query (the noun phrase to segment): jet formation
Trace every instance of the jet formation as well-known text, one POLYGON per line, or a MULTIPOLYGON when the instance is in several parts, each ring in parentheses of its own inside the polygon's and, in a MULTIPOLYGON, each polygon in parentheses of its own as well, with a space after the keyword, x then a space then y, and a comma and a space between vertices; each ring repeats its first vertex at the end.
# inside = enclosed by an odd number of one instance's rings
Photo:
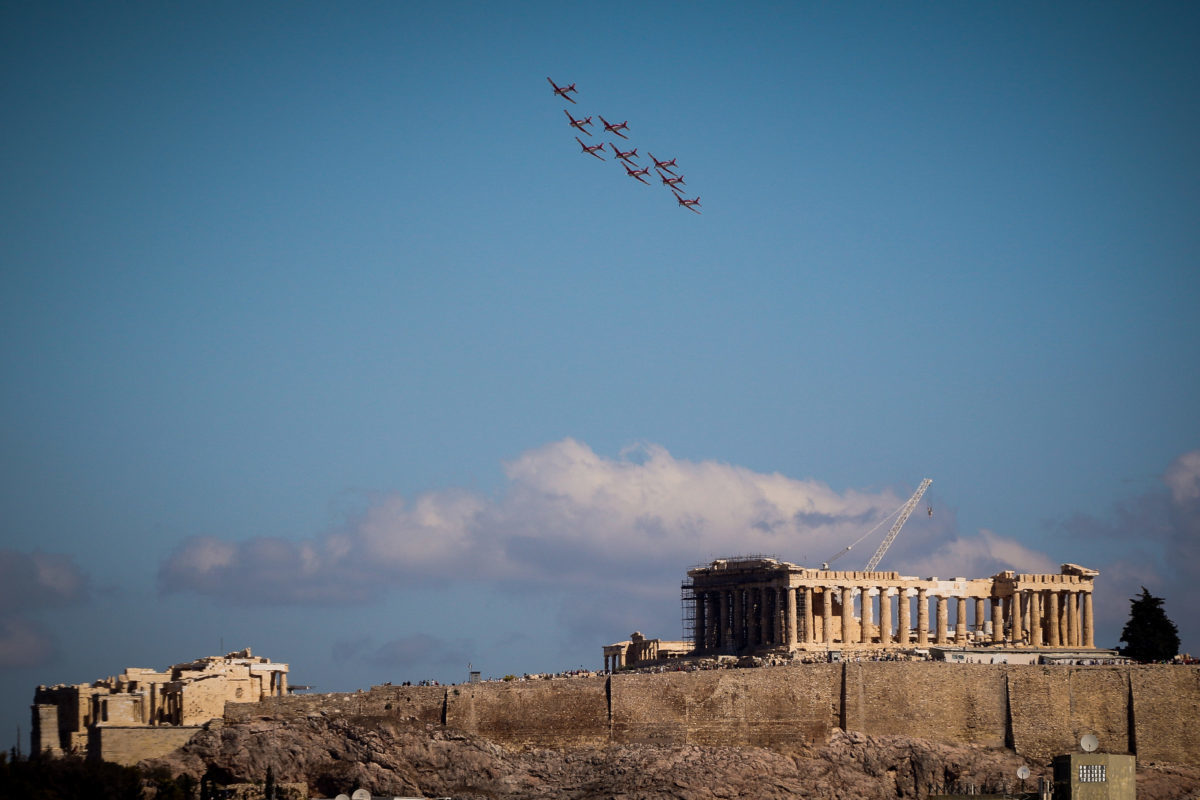
MULTIPOLYGON (((700 215, 700 196, 688 200, 678 188, 686 185, 683 174, 678 172, 677 159, 661 160, 648 152, 655 173, 660 179, 662 185, 668 188, 679 206, 700 215)), ((622 165, 629 176, 646 185, 652 185, 647 179, 651 171, 651 166, 642 167, 637 163, 638 155, 637 148, 625 151, 609 140, 608 145, 614 155, 614 161, 622 165)), ((594 124, 591 115, 576 119, 568 110, 564 109, 570 127, 589 137, 594 134, 588 128, 594 124)), ((623 131, 629 131, 628 120, 617 123, 610 122, 601 115, 596 114, 606 132, 626 140, 630 139, 623 131)), ((605 141, 590 146, 576 135, 575 139, 581 147, 581 153, 605 162, 605 141)), ((578 92, 574 82, 561 87, 547 76, 554 94, 573 104, 577 101, 568 95, 578 92)))

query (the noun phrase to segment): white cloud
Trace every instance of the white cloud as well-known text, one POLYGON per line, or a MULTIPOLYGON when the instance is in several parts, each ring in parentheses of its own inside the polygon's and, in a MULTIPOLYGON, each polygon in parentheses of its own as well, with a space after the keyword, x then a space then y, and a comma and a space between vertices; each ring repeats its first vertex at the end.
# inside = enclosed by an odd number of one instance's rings
MULTIPOLYGON (((891 491, 839 493, 820 482, 758 472, 720 462, 677 459, 661 446, 649 444, 628 448, 615 458, 602 457, 580 441, 565 439, 526 452, 504 465, 508 488, 497 500, 459 489, 428 492, 410 501, 398 495, 386 496, 372 506, 353 528, 309 542, 260 539, 234 543, 208 538, 188 539, 161 567, 159 577, 163 591, 193 591, 233 602, 316 603, 359 602, 375 598, 399 581, 488 581, 526 588, 603 590, 613 596, 659 600, 675 595, 686 567, 726 555, 763 553, 798 562, 817 563, 842 549, 900 506, 904 498, 891 491)), ((952 513, 911 542, 904 553, 912 564, 936 551, 946 573, 981 575, 1004 569, 1038 569, 1053 564, 1045 557, 997 534, 951 538, 952 513)), ((882 530, 846 558, 862 563, 883 534, 882 530)), ((930 574, 928 564, 915 572, 930 574)))
POLYGON ((79 602, 87 596, 89 589, 89 579, 75 564, 70 556, 40 552, 26 553, 0 548, 0 611, 28 610, 69 605, 79 602))
POLYGON ((1164 482, 1170 490, 1173 504, 1186 507, 1200 503, 1200 449, 1183 454, 1172 463, 1164 475, 1164 482))
POLYGON ((31 615, 48 610, 75 606, 86 600, 90 593, 89 579, 70 556, 40 552, 26 553, 0 548, 0 668, 12 668, 38 666, 48 662, 55 653, 54 639, 42 626, 30 619, 31 615))
POLYGON ((933 553, 927 552, 907 559, 897 567, 908 574, 946 578, 957 577, 973 578, 990 576, 1004 570, 1031 573, 1058 573, 1060 566, 1043 553, 1031 549, 1014 539, 1005 537, 988 530, 981 530, 978 535, 970 537, 957 537, 939 545, 933 553))

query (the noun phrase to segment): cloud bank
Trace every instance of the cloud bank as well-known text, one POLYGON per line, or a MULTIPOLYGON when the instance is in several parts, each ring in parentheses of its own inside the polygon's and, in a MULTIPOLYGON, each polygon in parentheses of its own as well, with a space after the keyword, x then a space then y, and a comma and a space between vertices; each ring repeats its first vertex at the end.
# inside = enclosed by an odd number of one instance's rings
POLYGON ((0 549, 0 668, 34 667, 47 663, 53 656, 55 649, 54 638, 45 628, 30 618, 30 614, 43 610, 71 606, 82 602, 89 596, 89 580, 69 556, 42 552, 24 553, 8 549, 0 549))
MULTIPOLYGON (((159 567, 159 591, 196 593, 226 604, 341 605, 373 602, 398 585, 451 585, 461 580, 509 591, 542 592, 561 598, 562 627, 577 639, 611 634, 612 630, 668 623, 677 616, 678 583, 687 567, 727 555, 762 553, 813 566, 822 563, 899 507, 909 489, 837 492, 821 482, 768 474, 721 462, 679 460, 657 444, 638 445, 612 458, 598 455, 584 443, 566 438, 526 452, 502 466, 508 483, 496 498, 452 487, 407 498, 397 494, 382 496, 354 524, 333 533, 301 541, 265 537, 236 542, 210 537, 189 538, 159 567), (605 597, 602 609, 586 598, 605 597)), ((1097 594, 1097 619, 1104 645, 1112 645, 1128 613, 1128 601, 1142 585, 1167 598, 1167 609, 1185 637, 1197 627, 1200 604, 1200 450, 1181 454, 1162 475, 1162 488, 1118 502, 1106 516, 1075 515, 1045 541, 1070 554, 1069 559, 1100 569, 1103 591, 1097 594)), ((991 530, 960 534, 952 511, 940 509, 935 516, 911 520, 882 566, 921 577, 982 577, 1006 570, 1056 573, 1061 561, 1021 541, 991 530)), ((862 567, 887 526, 840 560, 836 567, 862 567)), ((399 644, 377 658, 403 662, 405 649, 399 644)))
MULTIPOLYGON (((680 460, 653 443, 628 449, 615 458, 600 457, 582 442, 566 439, 528 451, 503 466, 508 486, 497 500, 459 489, 430 492, 411 499, 392 494, 377 501, 353 528, 302 542, 262 538, 238 543, 204 537, 186 540, 159 569, 159 586, 163 592, 194 592, 228 602, 258 602, 291 604, 358 603, 372 600, 398 582, 471 580, 526 587, 596 589, 642 598, 675 595, 685 567, 732 554, 762 553, 814 564, 825 560, 897 508, 906 498, 891 490, 836 492, 823 483, 758 472, 720 462, 680 460)), ((937 567, 947 575, 1008 568, 1054 568, 1047 558, 995 533, 954 540, 947 549, 951 514, 896 552, 928 574, 928 554, 936 544, 941 555, 937 567)), ((872 551, 855 551, 845 559, 861 566, 872 551)))

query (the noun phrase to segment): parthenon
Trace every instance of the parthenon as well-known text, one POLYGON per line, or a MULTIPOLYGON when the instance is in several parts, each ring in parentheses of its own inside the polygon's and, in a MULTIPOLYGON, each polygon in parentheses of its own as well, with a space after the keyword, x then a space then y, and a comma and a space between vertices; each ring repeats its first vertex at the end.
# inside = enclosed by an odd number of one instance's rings
POLYGON ((1061 574, 1028 574, 1005 570, 989 578, 922 579, 893 572, 837 571, 804 567, 767 557, 723 558, 689 571, 684 585, 685 599, 691 603, 691 638, 695 655, 744 654, 814 650, 883 650, 942 645, 1020 646, 1030 648, 1094 648, 1093 583, 1098 571, 1073 564, 1062 564, 1061 574))

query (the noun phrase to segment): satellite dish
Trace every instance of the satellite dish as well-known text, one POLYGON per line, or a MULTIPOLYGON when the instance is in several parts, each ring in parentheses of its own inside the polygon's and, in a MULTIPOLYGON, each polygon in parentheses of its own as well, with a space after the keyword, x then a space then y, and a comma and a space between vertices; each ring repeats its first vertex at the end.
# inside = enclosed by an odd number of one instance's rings
POLYGON ((1093 752, 1099 747, 1099 739, 1093 734, 1085 734, 1080 740, 1080 746, 1084 752, 1093 752))
POLYGON ((1017 770, 1017 776, 1020 780, 1024 780, 1028 779, 1030 775, 1030 771, 1028 767, 1022 764, 1017 770))
POLYGON ((351 794, 350 800, 372 800, 372 796, 370 792, 362 788, 358 788, 351 794))

